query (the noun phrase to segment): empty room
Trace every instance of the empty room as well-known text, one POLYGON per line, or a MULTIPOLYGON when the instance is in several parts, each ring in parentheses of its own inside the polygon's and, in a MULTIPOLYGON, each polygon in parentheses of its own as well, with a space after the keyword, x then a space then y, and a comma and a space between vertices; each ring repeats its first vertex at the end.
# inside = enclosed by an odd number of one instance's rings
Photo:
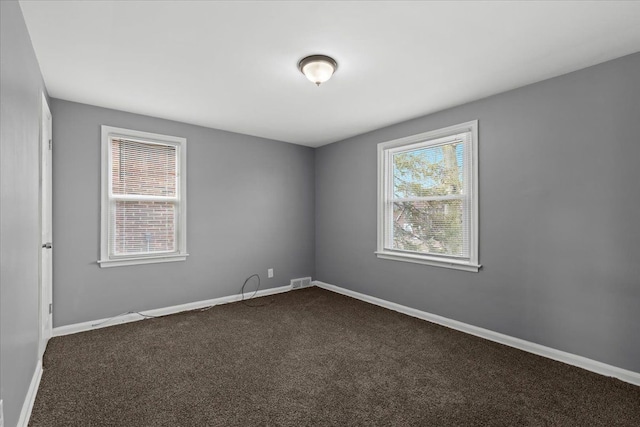
POLYGON ((640 1, 63 1, 1 0, 0 5, 0 427, 157 426, 640 426, 640 1))

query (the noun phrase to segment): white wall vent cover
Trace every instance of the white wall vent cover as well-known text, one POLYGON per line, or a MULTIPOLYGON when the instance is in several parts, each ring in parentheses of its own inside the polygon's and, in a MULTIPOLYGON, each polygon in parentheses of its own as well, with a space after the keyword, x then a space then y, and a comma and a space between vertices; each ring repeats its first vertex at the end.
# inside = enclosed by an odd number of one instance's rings
POLYGON ((291 279, 290 284, 292 289, 296 289, 311 286, 311 277, 305 277, 303 278, 291 279))

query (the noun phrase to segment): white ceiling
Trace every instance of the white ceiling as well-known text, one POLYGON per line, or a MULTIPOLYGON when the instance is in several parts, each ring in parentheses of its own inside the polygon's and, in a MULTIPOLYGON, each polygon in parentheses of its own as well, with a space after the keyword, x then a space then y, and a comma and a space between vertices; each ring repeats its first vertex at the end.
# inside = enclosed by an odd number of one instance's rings
POLYGON ((335 2, 47 1, 22 1, 21 5, 49 93, 53 97, 310 146, 318 146, 616 58, 640 50, 640 2, 335 2), (297 71, 298 60, 310 54, 328 54, 340 64, 333 78, 318 88, 297 71))

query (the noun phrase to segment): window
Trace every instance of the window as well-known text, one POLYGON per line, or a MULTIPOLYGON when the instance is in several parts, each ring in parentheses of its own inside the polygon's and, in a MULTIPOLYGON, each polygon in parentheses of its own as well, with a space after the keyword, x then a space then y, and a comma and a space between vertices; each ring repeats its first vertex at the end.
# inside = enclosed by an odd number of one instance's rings
POLYGON ((378 247, 376 253, 379 258, 418 263, 477 272, 480 266, 478 262, 477 149, 477 120, 442 129, 379 144, 378 149, 378 247))
POLYGON ((101 219, 101 258, 98 262, 103 267, 175 261, 184 261, 187 255, 186 250, 186 139, 106 126, 102 126, 102 196, 101 219))

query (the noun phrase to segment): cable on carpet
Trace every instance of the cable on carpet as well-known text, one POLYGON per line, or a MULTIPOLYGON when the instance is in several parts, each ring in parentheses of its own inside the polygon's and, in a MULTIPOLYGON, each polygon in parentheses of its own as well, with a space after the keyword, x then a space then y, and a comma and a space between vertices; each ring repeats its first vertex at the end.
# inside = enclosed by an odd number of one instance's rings
POLYGON ((274 301, 272 299, 268 302, 260 304, 248 304, 247 301, 253 299, 257 293, 260 287, 261 282, 259 274, 253 274, 247 278, 244 282, 241 289, 241 302, 245 305, 251 307, 260 307, 265 306, 270 304, 274 301), (246 301, 244 296, 245 288, 247 284, 253 277, 256 277, 258 281, 257 287, 251 296, 246 301))
MULTIPOLYGON (((259 274, 253 274, 244 281, 241 290, 241 302, 245 305, 251 307, 260 307, 265 306, 270 304, 274 301, 272 299, 268 302, 260 304, 250 304, 246 302, 254 298, 260 288, 261 280, 259 274), (245 288, 248 283, 253 277, 256 277, 258 281, 258 285, 253 293, 249 298, 245 299, 245 288)), ((93 327, 100 326, 111 321, 112 320, 125 315, 132 314, 137 314, 145 318, 157 318, 162 316, 156 316, 144 314, 140 312, 134 311, 125 312, 91 325, 93 327)), ((198 311, 205 311, 215 306, 216 305, 212 305, 201 309, 198 311)))
POLYGON ((117 315, 97 323, 90 325, 94 327, 100 326, 111 321, 112 320, 125 315, 132 314, 137 314, 143 317, 148 318, 157 318, 162 316, 156 316, 144 314, 136 311, 129 311, 117 315))

